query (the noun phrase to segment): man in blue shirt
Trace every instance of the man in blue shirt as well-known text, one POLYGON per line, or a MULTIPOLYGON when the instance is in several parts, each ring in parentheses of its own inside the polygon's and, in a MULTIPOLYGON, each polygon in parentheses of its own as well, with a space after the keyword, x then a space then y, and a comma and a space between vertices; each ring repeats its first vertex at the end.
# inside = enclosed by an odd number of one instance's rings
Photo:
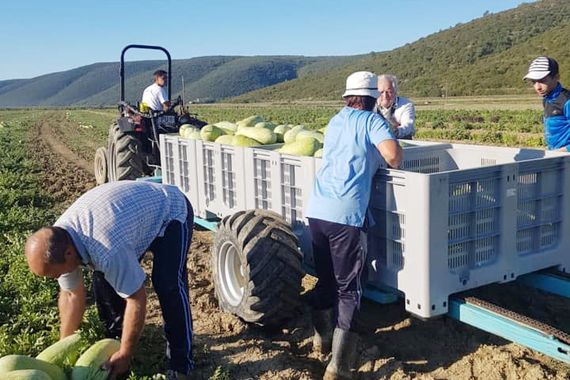
POLYGON ((314 187, 306 213, 311 233, 315 266, 318 279, 313 298, 313 323, 316 331, 313 340, 314 348, 325 355, 332 350, 332 358, 326 369, 324 379, 343 379, 352 377, 358 338, 355 327, 362 294, 361 282, 366 262, 366 231, 369 220, 368 211, 373 176, 383 162, 396 168, 402 160, 402 150, 383 117, 373 112, 379 94, 376 75, 369 72, 356 72, 347 77, 346 90, 343 96, 346 106, 330 120, 325 137, 322 165, 316 176, 314 187))
POLYGON ((112 376, 126 372, 145 322, 146 309, 145 274, 139 262, 148 250, 153 252, 152 282, 163 312, 169 364, 168 379, 185 379, 193 367, 191 346, 192 338, 192 323, 188 292, 187 255, 192 235, 193 211, 184 194, 175 187, 145 182, 121 181, 101 185, 84 194, 50 227, 44 227, 30 236, 25 247, 25 254, 31 271, 38 275, 57 278, 61 289, 58 303, 61 321, 60 334, 61 338, 71 335, 79 328, 86 307, 86 292, 80 266, 88 266, 94 270, 95 297, 98 309, 110 335, 120 334, 121 340, 120 350, 111 357, 106 365, 110 368, 112 376))
POLYGON ((570 91, 563 88, 559 81, 560 77, 558 63, 552 58, 541 56, 531 62, 528 73, 523 79, 531 81, 537 94, 543 97, 544 115, 544 127, 545 141, 549 150, 555 150, 568 151, 570 144, 570 91))

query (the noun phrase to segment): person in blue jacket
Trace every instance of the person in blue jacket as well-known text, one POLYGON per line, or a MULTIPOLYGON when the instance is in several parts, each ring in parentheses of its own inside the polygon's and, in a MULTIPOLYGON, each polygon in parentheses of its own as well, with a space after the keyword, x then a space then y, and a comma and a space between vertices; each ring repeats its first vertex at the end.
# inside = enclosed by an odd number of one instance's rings
POLYGON ((570 141, 570 91, 564 88, 560 82, 559 66, 556 60, 545 56, 540 56, 533 60, 530 65, 528 72, 523 79, 531 81, 537 94, 543 97, 544 115, 544 128, 545 142, 549 150, 554 150, 569 151, 570 141))

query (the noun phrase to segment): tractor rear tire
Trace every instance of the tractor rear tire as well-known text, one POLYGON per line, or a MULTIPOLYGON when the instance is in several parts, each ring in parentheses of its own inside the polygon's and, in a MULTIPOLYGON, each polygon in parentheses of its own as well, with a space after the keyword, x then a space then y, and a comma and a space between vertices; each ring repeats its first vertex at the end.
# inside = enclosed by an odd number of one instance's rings
POLYGON ((144 176, 145 159, 146 157, 143 151, 141 141, 133 134, 122 132, 117 124, 113 124, 110 129, 109 133, 108 148, 108 181, 132 180, 144 176))
POLYGON ((94 161, 94 170, 95 178, 97 185, 100 185, 108 182, 107 159, 107 148, 101 147, 96 150, 94 161))
POLYGON ((302 267, 302 255, 298 247, 298 240, 291 230, 290 226, 277 214, 269 211, 257 209, 248 211, 241 211, 223 218, 217 230, 211 252, 211 265, 216 296, 222 310, 235 314, 245 321, 265 327, 279 327, 298 313, 301 301, 301 280, 304 274, 302 267))

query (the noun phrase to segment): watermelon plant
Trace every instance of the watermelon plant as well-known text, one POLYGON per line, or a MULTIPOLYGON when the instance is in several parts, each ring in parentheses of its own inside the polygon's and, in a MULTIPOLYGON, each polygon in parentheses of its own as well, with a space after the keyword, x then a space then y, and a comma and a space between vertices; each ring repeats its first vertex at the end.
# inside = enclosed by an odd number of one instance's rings
POLYGON ((35 114, 22 112, 13 114, 8 127, 0 129, 0 250, 3 254, 0 264, 0 337, 0 357, 10 354, 21 354, 36 355, 53 341, 57 340, 59 332, 56 302, 58 293, 57 284, 52 280, 36 277, 29 271, 22 253, 26 237, 30 231, 54 220, 56 216, 54 201, 43 188, 39 174, 41 169, 35 161, 30 158, 27 151, 28 138, 27 131, 35 119, 35 114))

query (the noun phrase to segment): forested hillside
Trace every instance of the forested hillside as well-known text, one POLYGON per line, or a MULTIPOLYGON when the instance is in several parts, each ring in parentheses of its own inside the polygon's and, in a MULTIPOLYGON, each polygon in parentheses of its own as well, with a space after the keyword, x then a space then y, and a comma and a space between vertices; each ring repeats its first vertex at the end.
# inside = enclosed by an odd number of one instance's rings
POLYGON ((401 91, 412 96, 472 95, 483 94, 510 94, 528 90, 528 85, 521 80, 530 61, 538 55, 547 54, 559 59, 562 69, 562 80, 570 81, 570 54, 567 47, 567 37, 570 30, 570 0, 543 0, 535 3, 521 5, 517 8, 496 14, 489 14, 465 24, 460 24, 389 52, 368 54, 361 59, 326 72, 312 73, 287 82, 238 97, 236 101, 287 100, 296 99, 337 99, 341 96, 346 76, 357 70, 369 70, 379 73, 390 73, 399 77, 401 91))
MULTIPOLYGON (((346 77, 352 72, 362 70, 394 74, 400 79, 401 93, 414 97, 428 96, 433 97, 448 96, 531 93, 530 86, 522 80, 530 61, 536 56, 545 54, 557 58, 560 64, 563 83, 570 83, 570 54, 567 48, 567 37, 570 31, 570 0, 541 0, 496 14, 485 13, 481 18, 438 32, 388 52, 374 52, 375 46, 370 47, 371 53, 363 55, 332 57, 276 56, 258 56, 250 57, 228 56, 200 57, 173 61, 172 84, 172 96, 182 94, 183 82, 185 100, 203 102, 227 101, 244 102, 310 100, 335 100, 341 97, 346 77)), ((97 63, 92 65, 30 79, 0 81, 0 107, 45 106, 107 106, 116 104, 119 98, 119 63, 97 63)), ((143 88, 152 82, 152 72, 159 68, 165 68, 165 61, 128 62, 126 69, 126 99, 132 102, 139 101, 143 88)))
MULTIPOLYGON (((262 56, 249 57, 229 56, 214 56, 175 60, 172 64, 172 96, 181 95, 184 80, 185 100, 213 101, 236 96, 254 90, 297 78, 300 71, 306 67, 313 73, 331 69, 360 58, 359 56, 345 57, 262 56)), ((0 81, 0 107, 49 106, 109 106, 117 104, 119 97, 119 63, 98 63, 62 72, 49 74, 30 79, 0 81)), ((159 68, 166 69, 166 61, 145 61, 127 62, 125 66, 126 87, 126 99, 134 103, 139 100, 144 88, 152 83, 152 73, 159 68)))

